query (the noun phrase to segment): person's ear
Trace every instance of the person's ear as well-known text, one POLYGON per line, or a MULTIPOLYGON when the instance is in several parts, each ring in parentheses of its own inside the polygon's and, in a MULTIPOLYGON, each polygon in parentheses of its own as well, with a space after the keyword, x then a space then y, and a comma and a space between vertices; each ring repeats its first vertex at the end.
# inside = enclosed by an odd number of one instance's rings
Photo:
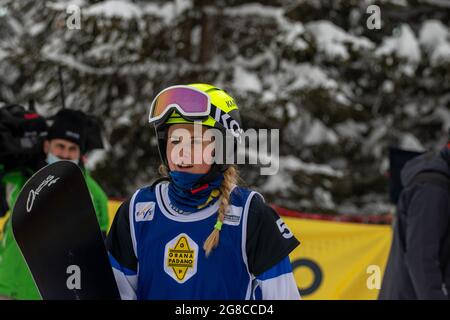
POLYGON ((47 140, 45 140, 43 146, 43 150, 45 154, 48 154, 50 147, 50 142, 47 140))

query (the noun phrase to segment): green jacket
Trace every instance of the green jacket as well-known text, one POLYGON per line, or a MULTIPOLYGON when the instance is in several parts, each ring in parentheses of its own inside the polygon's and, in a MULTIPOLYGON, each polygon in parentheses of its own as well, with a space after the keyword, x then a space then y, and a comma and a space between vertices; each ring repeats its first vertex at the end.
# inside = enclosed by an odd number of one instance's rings
MULTIPOLYGON (((0 231, 0 296, 7 296, 16 299, 37 300, 41 298, 30 272, 25 262, 13 237, 11 222, 9 218, 4 227, 3 233, 0 231)), ((84 174, 88 188, 92 197, 94 206, 101 230, 106 233, 109 223, 107 202, 108 200, 106 195, 102 189, 89 174, 85 169, 84 174)), ((5 174, 1 182, 6 186, 7 201, 10 208, 13 208, 15 202, 22 188, 27 180, 31 175, 31 171, 28 175, 18 171, 5 174)), ((36 236, 40 236, 37 231, 36 236)))

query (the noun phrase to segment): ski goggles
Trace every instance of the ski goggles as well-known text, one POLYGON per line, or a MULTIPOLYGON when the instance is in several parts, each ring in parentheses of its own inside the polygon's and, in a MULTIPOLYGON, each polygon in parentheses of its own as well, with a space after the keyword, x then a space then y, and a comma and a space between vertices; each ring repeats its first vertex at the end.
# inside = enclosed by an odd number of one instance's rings
POLYGON ((211 109, 210 97, 204 92, 196 88, 182 85, 177 85, 165 89, 158 94, 153 101, 150 108, 149 119, 149 123, 157 123, 164 120, 176 109, 180 115, 188 120, 194 121, 204 119, 210 115, 211 109))

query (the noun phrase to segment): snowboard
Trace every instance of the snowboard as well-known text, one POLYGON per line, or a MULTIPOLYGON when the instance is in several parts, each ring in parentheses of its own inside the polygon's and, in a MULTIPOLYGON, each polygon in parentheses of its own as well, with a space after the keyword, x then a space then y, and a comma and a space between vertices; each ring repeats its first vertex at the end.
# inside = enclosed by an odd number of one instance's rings
POLYGON ((64 300, 121 299, 119 294, 95 212, 91 197, 81 170, 77 165, 69 161, 58 161, 39 170, 26 183, 20 193, 13 209, 12 218, 12 228, 14 237, 29 268, 42 298, 46 300, 64 300))

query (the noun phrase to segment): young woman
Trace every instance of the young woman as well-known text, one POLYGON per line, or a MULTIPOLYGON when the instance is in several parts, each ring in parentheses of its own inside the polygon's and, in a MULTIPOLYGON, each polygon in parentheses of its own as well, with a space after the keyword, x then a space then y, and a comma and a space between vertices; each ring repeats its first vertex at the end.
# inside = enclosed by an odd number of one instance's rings
POLYGON ((138 189, 131 198, 123 203, 117 213, 107 240, 110 259, 122 299, 300 299, 299 293, 293 275, 288 254, 300 244, 272 208, 265 204, 262 196, 254 191, 237 186, 238 174, 235 165, 214 163, 215 152, 207 151, 212 141, 204 138, 206 130, 214 130, 224 136, 230 136, 238 140, 241 131, 238 108, 233 99, 224 91, 208 84, 191 84, 193 85, 169 87, 158 94, 151 105, 149 121, 156 129, 163 170, 165 178, 157 181, 151 186, 138 189))

